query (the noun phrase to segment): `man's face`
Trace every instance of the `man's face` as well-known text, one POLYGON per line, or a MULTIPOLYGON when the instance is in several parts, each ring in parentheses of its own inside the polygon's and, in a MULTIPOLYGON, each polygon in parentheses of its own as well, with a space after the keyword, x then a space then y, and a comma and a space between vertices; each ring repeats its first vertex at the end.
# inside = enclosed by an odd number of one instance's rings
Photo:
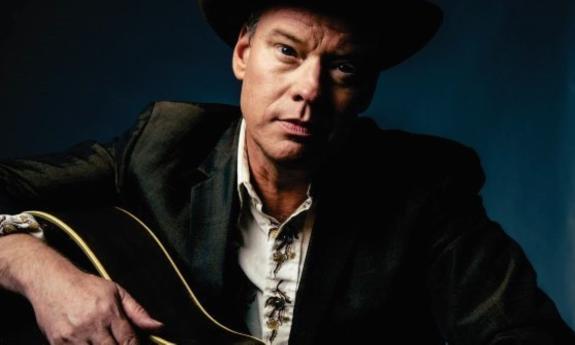
POLYGON ((246 141, 250 156, 256 155, 277 165, 296 167, 308 167, 320 158, 339 137, 351 118, 366 108, 371 99, 379 70, 372 64, 374 39, 356 34, 342 22, 336 19, 298 8, 274 8, 263 12, 253 33, 242 31, 234 49, 233 63, 234 73, 238 79, 242 80, 241 107, 246 123, 246 141))

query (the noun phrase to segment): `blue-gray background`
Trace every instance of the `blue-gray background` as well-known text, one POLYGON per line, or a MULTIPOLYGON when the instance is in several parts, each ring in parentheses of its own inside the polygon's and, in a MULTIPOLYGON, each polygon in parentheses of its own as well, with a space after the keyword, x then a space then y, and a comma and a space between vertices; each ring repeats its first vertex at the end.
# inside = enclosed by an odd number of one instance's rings
MULTIPOLYGON (((556 302, 563 316, 571 326, 575 326, 575 112, 575 2, 571 0, 439 0, 446 13, 445 24, 427 49, 401 65, 382 74, 374 102, 366 114, 375 117, 381 126, 435 134, 451 138, 473 147, 478 151, 487 174, 487 181, 483 194, 488 211, 524 248, 538 272, 540 285, 556 302)), ((137 113, 150 101, 165 99, 237 103, 239 85, 232 77, 230 66, 230 49, 217 39, 203 21, 194 0, 135 1, 7 0, 0 10, 0 158, 59 150, 87 138, 106 140, 118 134, 133 122, 137 113)))

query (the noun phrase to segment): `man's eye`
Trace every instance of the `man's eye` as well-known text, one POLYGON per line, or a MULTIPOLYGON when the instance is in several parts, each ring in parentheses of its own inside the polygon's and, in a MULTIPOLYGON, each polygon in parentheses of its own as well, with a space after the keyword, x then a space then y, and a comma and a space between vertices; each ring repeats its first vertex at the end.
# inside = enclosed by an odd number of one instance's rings
POLYGON ((281 54, 288 56, 292 56, 294 57, 297 55, 295 49, 292 48, 292 47, 285 45, 281 44, 277 46, 281 54))
POLYGON ((357 69, 353 64, 347 63, 340 63, 336 66, 339 71, 344 73, 346 74, 353 75, 357 74, 357 69))

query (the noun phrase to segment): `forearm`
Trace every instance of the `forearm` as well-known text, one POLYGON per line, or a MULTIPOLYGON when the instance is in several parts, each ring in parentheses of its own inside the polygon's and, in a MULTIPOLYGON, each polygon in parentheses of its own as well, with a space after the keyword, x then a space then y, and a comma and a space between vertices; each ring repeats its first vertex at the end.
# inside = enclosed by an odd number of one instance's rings
POLYGON ((41 240, 27 234, 10 234, 12 235, 0 237, 0 287, 23 295, 29 298, 34 288, 43 282, 50 275, 49 271, 54 269, 71 272, 80 271, 65 258, 47 245, 41 240))
MULTIPOLYGON (((114 179, 113 145, 104 146, 96 143, 85 143, 76 146, 64 153, 26 159, 0 161, 0 214, 15 214, 29 209, 62 208, 77 206, 81 203, 88 207, 92 204, 111 205, 116 202, 116 193, 114 179)), ((0 287, 22 294, 27 295, 27 289, 39 280, 51 278, 45 272, 58 268, 73 272, 78 270, 66 259, 41 241, 29 235, 12 234, 0 237, 0 287)), ((2 231, 0 235, 4 235, 11 231, 2 231)))

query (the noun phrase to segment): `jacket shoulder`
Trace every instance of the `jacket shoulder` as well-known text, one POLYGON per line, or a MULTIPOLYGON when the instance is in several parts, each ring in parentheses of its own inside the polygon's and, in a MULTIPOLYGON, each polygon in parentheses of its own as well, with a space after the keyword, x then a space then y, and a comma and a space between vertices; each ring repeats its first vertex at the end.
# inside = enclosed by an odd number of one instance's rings
POLYGON ((148 125, 157 126, 167 126, 176 127, 185 124, 188 129, 190 126, 213 125, 228 125, 241 116, 240 109, 236 106, 223 104, 167 101, 158 101, 150 104, 140 115, 139 120, 147 121, 148 125))
POLYGON ((135 169, 146 174, 150 170, 170 164, 184 165, 190 168, 199 164, 209 153, 228 128, 238 124, 241 117, 241 113, 238 107, 230 105, 206 103, 159 101, 149 104, 139 115, 134 126, 123 136, 122 144, 118 145, 119 169, 119 179, 122 180, 127 172, 135 169))
POLYGON ((148 145, 159 144, 165 147, 183 144, 181 140, 186 141, 190 140, 195 143, 207 142, 211 138, 215 140, 229 127, 238 121, 241 117, 241 113, 238 107, 230 105, 210 103, 200 103, 165 101, 152 102, 140 115, 134 127, 132 136, 140 142, 144 142, 148 145))

